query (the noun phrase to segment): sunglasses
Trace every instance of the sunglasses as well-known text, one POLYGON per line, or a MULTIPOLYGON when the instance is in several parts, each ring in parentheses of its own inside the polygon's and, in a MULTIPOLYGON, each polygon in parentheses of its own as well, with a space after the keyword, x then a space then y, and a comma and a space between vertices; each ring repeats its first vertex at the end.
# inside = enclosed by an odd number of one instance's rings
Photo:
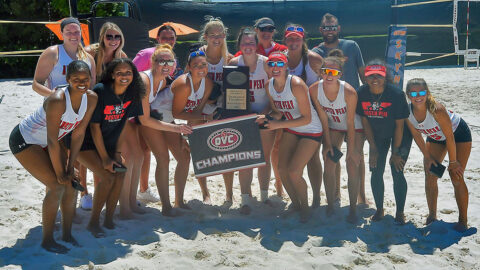
POLYGON ((301 32, 303 33, 304 31, 305 30, 301 27, 291 26, 287 28, 286 31, 301 32))
POLYGON ((321 28, 325 31, 337 31, 338 29, 338 25, 334 25, 332 26, 324 26, 321 28))
POLYGON ((262 32, 273 32, 275 31, 275 27, 271 26, 266 26, 268 27, 261 27, 258 29, 262 32))
POLYGON ((199 56, 206 56, 205 53, 205 52, 198 50, 196 51, 195 51, 191 53, 190 52, 189 58, 193 58, 199 56))
POLYGON ((275 67, 275 66, 279 67, 283 67, 285 66, 285 62, 281 61, 268 61, 267 63, 268 67, 275 67))
POLYGON ((321 68, 322 73, 325 75, 331 74, 329 75, 333 76, 338 76, 341 72, 340 70, 328 68, 321 68))
POLYGON ((420 90, 422 91, 414 92, 409 92, 410 97, 414 97, 412 98, 419 96, 426 96, 427 92, 427 90, 420 90))
POLYGON ((105 36, 107 40, 121 40, 121 35, 114 35, 106 34, 105 36))
POLYGON ((176 63, 175 62, 174 60, 166 60, 158 59, 154 61, 156 62, 156 63, 161 66, 172 66, 176 63))

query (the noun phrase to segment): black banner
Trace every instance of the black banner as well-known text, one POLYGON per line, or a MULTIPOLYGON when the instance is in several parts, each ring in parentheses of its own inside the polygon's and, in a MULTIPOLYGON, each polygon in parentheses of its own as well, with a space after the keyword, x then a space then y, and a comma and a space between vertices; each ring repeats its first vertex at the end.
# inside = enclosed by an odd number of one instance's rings
POLYGON ((256 115, 248 115, 216 121, 192 127, 194 132, 188 136, 195 175, 199 177, 214 175, 241 169, 257 167, 265 165, 265 161, 258 124, 255 123, 256 115))

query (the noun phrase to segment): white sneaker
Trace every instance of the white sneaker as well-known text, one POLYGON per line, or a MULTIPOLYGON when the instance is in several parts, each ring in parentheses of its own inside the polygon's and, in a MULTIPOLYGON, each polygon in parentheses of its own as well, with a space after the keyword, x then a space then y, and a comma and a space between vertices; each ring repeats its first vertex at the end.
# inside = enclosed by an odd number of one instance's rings
POLYGON ((80 207, 85 210, 91 210, 93 205, 93 201, 92 196, 91 194, 87 194, 83 196, 82 196, 80 200, 80 207))
POLYGON ((141 192, 139 191, 137 195, 137 199, 144 202, 156 202, 160 201, 159 195, 151 190, 149 187, 145 192, 141 192))

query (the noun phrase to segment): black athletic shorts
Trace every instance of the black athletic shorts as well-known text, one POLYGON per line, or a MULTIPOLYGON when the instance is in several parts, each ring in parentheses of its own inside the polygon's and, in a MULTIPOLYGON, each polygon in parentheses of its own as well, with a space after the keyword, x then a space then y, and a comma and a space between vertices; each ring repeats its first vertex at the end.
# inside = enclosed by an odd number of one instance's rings
MULTIPOLYGON (((462 119, 461 119, 457 128, 454 133, 454 138, 456 143, 471 142, 472 142, 472 139, 471 132, 466 122, 462 119)), ((446 145, 446 140, 440 141, 435 140, 430 138, 431 137, 427 137, 427 142, 439 144, 446 145)))
POLYGON ((9 145, 10 149, 13 154, 16 154, 21 152, 32 145, 33 144, 27 144, 24 139, 19 129, 19 125, 17 125, 12 131, 9 138, 9 145))

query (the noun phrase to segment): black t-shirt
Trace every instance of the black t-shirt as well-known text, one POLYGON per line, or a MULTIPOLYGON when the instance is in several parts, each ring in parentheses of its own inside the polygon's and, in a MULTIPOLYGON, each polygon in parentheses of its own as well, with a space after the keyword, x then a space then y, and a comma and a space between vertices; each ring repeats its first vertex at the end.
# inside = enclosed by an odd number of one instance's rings
POLYGON ((358 99, 356 111, 360 116, 367 117, 368 121, 371 126, 375 138, 393 138, 395 126, 395 120, 408 118, 409 114, 409 109, 404 92, 389 84, 388 83, 384 91, 381 95, 375 95, 371 93, 368 84, 366 84, 361 86, 358 92, 358 99))
MULTIPOLYGON (((97 83, 94 88, 93 91, 97 93, 98 97, 98 101, 94 112, 91 119, 90 123, 99 123, 101 129, 104 142, 107 151, 115 151, 117 142, 125 124, 128 118, 143 115, 143 111, 141 103, 141 99, 135 102, 132 94, 118 97, 110 86, 102 83, 97 83)), ((88 127, 85 135, 84 144, 93 145, 93 139, 91 133, 90 128, 88 127)))

